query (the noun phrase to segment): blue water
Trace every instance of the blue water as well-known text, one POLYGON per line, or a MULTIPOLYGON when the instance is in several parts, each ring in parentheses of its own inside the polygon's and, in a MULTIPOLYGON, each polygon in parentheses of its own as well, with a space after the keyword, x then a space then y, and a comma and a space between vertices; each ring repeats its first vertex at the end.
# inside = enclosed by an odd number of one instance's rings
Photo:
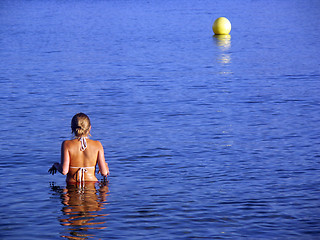
POLYGON ((320 239, 320 54, 320 4, 318 0, 224 1, 158 1, 97 1, 33 1, 1 0, 0 5, 0 122, 1 128, 0 163, 0 239, 7 239, 168 239, 320 239), (71 137, 70 120, 79 111, 89 114, 92 124, 92 138, 102 141, 110 168, 109 182, 92 185, 79 189, 66 185, 64 175, 51 176, 47 172, 52 163, 60 160, 60 142, 71 137), (218 38, 213 36, 211 27, 215 19, 225 15, 232 23, 231 37, 218 38))

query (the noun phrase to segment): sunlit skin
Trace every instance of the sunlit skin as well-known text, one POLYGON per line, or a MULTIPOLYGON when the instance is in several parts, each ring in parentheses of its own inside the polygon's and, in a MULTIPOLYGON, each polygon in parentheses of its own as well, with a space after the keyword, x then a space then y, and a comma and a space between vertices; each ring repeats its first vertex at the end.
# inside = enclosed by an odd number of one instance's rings
MULTIPOLYGON (((104 154, 104 150, 102 144, 98 141, 87 139, 87 148, 83 151, 81 151, 81 143, 78 137, 85 137, 87 138, 90 133, 91 128, 90 123, 90 120, 80 120, 87 125, 87 127, 84 132, 87 134, 76 135, 77 139, 67 140, 62 143, 61 150, 61 163, 55 162, 52 167, 47 171, 53 175, 58 171, 62 174, 66 176, 66 181, 69 183, 79 182, 79 176, 78 172, 79 168, 86 168, 86 171, 84 175, 84 181, 99 181, 95 175, 96 167, 98 164, 99 172, 103 177, 107 177, 109 174, 109 169, 108 165, 105 160, 104 154)), ((71 127, 75 129, 74 125, 71 127)), ((81 128, 77 126, 77 129, 81 128)), ((78 115, 77 113, 74 118, 78 115)), ((84 113, 84 115, 88 118, 84 113)))
MULTIPOLYGON (((67 175, 66 180, 68 182, 77 182, 77 168, 69 168, 72 167, 90 167, 95 166, 98 164, 101 175, 105 177, 109 175, 109 170, 108 165, 105 161, 104 150, 100 142, 89 139, 87 139, 87 143, 88 147, 85 151, 80 151, 81 143, 77 138, 72 140, 67 140, 62 143, 61 150, 61 163, 54 163, 52 167, 48 170, 51 174, 55 174, 57 170, 64 175, 67 175)), ((86 181, 96 181, 98 180, 95 175, 95 168, 88 168, 86 173, 84 176, 86 181)))

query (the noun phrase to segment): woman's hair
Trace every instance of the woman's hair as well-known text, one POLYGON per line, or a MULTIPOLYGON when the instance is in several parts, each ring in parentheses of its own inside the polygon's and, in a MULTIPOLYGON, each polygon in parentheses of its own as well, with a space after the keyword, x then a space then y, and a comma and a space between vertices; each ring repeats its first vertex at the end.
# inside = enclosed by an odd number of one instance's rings
POLYGON ((72 118, 71 125, 72 132, 76 137, 80 137, 90 135, 90 129, 91 125, 89 117, 85 114, 83 113, 78 113, 72 118))

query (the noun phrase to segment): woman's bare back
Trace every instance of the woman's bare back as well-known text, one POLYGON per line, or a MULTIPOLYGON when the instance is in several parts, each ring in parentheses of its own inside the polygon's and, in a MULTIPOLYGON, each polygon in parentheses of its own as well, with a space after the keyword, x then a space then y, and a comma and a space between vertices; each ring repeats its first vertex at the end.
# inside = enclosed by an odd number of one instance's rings
POLYGON ((83 181, 97 181, 95 174, 96 165, 98 164, 102 175, 107 175, 107 170, 105 164, 104 153, 103 148, 100 142, 88 139, 86 140, 87 144, 87 148, 83 151, 81 151, 81 143, 78 139, 68 140, 63 142, 61 151, 62 173, 67 175, 67 182, 76 182, 80 180, 78 176, 83 177, 83 181), (79 173, 80 168, 85 168, 85 172, 79 173))

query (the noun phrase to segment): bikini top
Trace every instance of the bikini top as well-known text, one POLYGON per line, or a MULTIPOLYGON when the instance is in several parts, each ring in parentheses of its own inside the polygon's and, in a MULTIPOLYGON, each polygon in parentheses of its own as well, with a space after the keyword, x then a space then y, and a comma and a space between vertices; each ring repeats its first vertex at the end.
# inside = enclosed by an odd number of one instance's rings
POLYGON ((78 138, 81 143, 81 148, 80 149, 81 151, 85 151, 85 150, 87 147, 87 140, 85 140, 89 137, 82 137, 78 138))
POLYGON ((78 169, 76 173, 74 173, 78 175, 76 181, 80 183, 80 184, 85 181, 84 179, 84 175, 88 170, 89 169, 95 168, 95 166, 89 167, 74 167, 70 166, 69 168, 76 168, 78 169))
MULTIPOLYGON (((78 168, 78 171, 75 173, 78 174, 77 181, 81 182, 80 183, 80 185, 83 181, 84 183, 84 173, 86 173, 88 168, 95 168, 95 166, 89 167, 71 167, 70 165, 70 168, 78 168)), ((87 147, 87 143, 86 139, 89 137, 82 137, 78 138, 81 143, 80 151, 85 151, 85 150, 87 147)))

